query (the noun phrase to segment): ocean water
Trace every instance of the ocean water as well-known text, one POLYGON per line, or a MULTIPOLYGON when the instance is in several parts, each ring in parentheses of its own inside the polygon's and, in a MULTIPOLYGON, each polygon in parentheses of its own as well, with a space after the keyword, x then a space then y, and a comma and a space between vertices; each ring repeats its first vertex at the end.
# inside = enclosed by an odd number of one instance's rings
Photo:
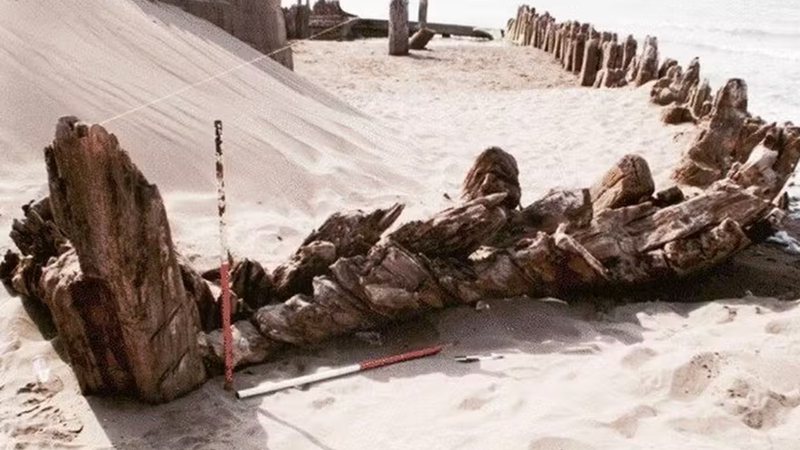
MULTIPOLYGON (((548 11, 559 20, 577 20, 594 24, 596 28, 618 33, 622 36, 632 34, 641 41, 648 34, 658 36, 661 56, 674 58, 684 66, 696 55, 701 60, 701 76, 708 78, 715 90, 730 78, 742 78, 748 83, 751 112, 769 121, 800 123, 800 0, 677 0, 663 1, 641 0, 535 0, 527 3, 541 11, 548 11)), ((490 28, 504 28, 507 20, 515 14, 522 0, 429 0, 429 21, 458 23, 490 28)), ((344 9, 361 17, 387 18, 389 0, 340 0, 344 9)), ((411 17, 415 16, 419 0, 410 0, 411 17)), ((282 0, 287 5, 293 0, 282 0)))

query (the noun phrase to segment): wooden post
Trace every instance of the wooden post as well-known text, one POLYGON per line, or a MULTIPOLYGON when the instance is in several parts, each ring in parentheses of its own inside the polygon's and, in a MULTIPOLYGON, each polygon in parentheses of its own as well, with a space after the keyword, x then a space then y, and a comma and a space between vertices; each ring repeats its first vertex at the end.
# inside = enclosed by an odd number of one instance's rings
POLYGON ((419 29, 411 37, 409 44, 409 48, 412 50, 423 50, 435 35, 435 32, 427 27, 427 18, 428 0, 420 0, 419 9, 419 19, 418 17, 419 29))
POLYGON ((200 328, 195 296, 186 289, 172 239, 166 212, 157 186, 149 182, 134 164, 115 136, 99 125, 84 125, 73 116, 59 119, 53 143, 44 153, 48 174, 52 223, 47 223, 35 212, 43 236, 32 242, 58 242, 67 236, 74 249, 60 255, 58 261, 42 269, 41 286, 43 294, 83 394, 131 394, 150 403, 166 402, 188 392, 206 380, 206 374, 196 336, 200 328), (51 234, 57 229, 61 239, 51 234))
POLYGON ((402 56, 409 54, 409 37, 408 0, 390 0, 389 29, 389 54, 395 56, 402 56))
POLYGON ((218 194, 218 208, 220 235, 220 275, 222 295, 222 305, 221 309, 222 319, 225 377, 224 390, 233 390, 233 358, 231 320, 231 308, 229 255, 225 215, 226 209, 226 199, 224 187, 224 170, 222 144, 222 123, 219 119, 214 122, 215 130, 216 160, 216 171, 218 194))
POLYGON ((598 38, 592 38, 586 43, 584 51, 583 64, 580 75, 579 80, 581 86, 589 87, 593 86, 597 75, 598 67, 601 57, 601 52, 598 38))

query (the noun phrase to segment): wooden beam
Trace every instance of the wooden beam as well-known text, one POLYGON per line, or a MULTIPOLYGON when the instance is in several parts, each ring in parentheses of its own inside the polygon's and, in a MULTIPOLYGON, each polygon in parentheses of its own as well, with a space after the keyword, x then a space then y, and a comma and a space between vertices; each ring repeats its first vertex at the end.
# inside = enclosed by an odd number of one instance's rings
MULTIPOLYGON (((492 40, 495 38, 488 32, 471 26, 463 25, 436 23, 429 23, 426 25, 440 35, 446 35, 481 38, 492 40)), ((359 19, 352 27, 353 33, 364 37, 388 37, 389 23, 387 20, 375 19, 359 19)), ((420 27, 418 22, 409 22, 408 26, 411 33, 418 31, 420 27)))

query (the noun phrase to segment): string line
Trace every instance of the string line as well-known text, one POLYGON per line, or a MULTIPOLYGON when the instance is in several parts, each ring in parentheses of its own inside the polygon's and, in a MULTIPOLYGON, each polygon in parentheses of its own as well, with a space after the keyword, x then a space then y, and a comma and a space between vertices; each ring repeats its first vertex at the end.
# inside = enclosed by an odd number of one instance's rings
POLYGON ((291 48, 304 40, 311 40, 358 20, 358 17, 354 17, 302 40, 298 40, 273 51, 237 65, 204 79, 187 85, 171 93, 123 112, 117 115, 99 122, 101 125, 105 125, 109 122, 116 120, 147 108, 188 91, 201 85, 223 77, 244 67, 250 66, 273 55, 291 48))

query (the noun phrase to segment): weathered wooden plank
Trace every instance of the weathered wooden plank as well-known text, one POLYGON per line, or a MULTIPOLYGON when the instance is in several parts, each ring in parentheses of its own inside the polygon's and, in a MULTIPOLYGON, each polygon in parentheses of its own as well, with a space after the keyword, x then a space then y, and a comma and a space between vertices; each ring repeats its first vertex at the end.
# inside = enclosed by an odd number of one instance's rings
POLYGON ((626 155, 593 186, 591 190, 592 199, 595 211, 599 211, 637 204, 650 197, 655 192, 655 185, 647 162, 639 155, 626 155))
MULTIPOLYGON (((439 35, 447 35, 480 38, 490 40, 495 39, 490 33, 471 26, 430 22, 427 27, 433 30, 439 35)), ((357 35, 368 37, 387 37, 389 29, 389 21, 380 19, 359 19, 352 25, 352 32, 357 35)), ((414 32, 419 31, 420 27, 418 22, 413 21, 408 23, 410 32, 414 32)))
POLYGON ((196 341, 200 328, 197 308, 185 290, 163 204, 157 187, 149 183, 120 147, 116 137, 98 125, 87 127, 70 116, 59 121, 54 142, 45 151, 54 221, 75 246, 73 259, 64 259, 45 269, 52 288, 48 303, 60 335, 72 342, 81 341, 82 345, 66 346, 83 392, 135 394, 148 402, 168 401, 192 389, 205 380, 205 372, 196 341))

